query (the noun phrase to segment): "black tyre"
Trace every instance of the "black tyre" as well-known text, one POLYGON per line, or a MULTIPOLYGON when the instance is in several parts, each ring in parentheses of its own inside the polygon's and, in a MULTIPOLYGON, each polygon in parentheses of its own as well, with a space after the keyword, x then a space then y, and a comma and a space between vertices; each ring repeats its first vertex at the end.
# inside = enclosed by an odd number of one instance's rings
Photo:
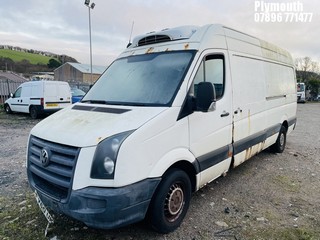
POLYGON ((152 228, 158 232, 163 233, 168 233, 173 231, 179 227, 183 220, 188 210, 191 197, 191 183, 188 175, 183 171, 179 169, 170 169, 164 176, 155 193, 150 204, 148 214, 148 219, 150 224, 152 228))
POLYGON ((33 119, 37 119, 39 115, 37 109, 33 106, 31 106, 29 111, 30 113, 31 118, 33 119))
POLYGON ((4 107, 4 109, 7 114, 11 114, 12 112, 12 111, 9 105, 7 104, 5 104, 4 107))
POLYGON ((287 129, 283 126, 281 126, 279 134, 276 142, 271 146, 271 150, 274 152, 278 153, 282 153, 284 151, 286 144, 286 139, 287 129))

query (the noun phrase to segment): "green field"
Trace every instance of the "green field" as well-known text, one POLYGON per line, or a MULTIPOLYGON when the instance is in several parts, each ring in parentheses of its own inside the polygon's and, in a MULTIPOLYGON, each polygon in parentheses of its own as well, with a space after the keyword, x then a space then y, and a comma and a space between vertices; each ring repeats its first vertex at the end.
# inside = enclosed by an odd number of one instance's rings
POLYGON ((32 64, 40 64, 47 65, 51 57, 44 56, 37 54, 22 52, 6 49, 0 49, 0 57, 13 59, 12 60, 15 62, 18 62, 24 60, 24 59, 29 61, 32 64))

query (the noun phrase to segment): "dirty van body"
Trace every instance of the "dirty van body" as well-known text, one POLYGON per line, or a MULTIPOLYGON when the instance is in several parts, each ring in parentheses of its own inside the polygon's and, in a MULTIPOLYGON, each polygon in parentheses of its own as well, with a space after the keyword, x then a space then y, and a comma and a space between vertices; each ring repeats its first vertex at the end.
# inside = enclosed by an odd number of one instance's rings
POLYGON ((220 25, 207 25, 202 27, 186 26, 154 32, 136 37, 131 44, 109 67, 81 101, 70 107, 64 109, 44 120, 34 127, 30 134, 27 158, 27 172, 31 188, 36 191, 45 206, 79 220, 92 227, 109 229, 127 225, 147 218, 151 226, 158 232, 167 233, 179 227, 188 209, 192 193, 268 147, 279 153, 284 151, 287 136, 295 127, 297 102, 295 73, 292 59, 289 53, 271 44, 240 32, 220 25))
POLYGON ((4 108, 6 113, 19 112, 25 113, 29 113, 32 118, 38 118, 40 115, 53 113, 63 108, 71 105, 71 93, 69 84, 67 82, 59 81, 48 81, 43 80, 39 81, 31 81, 23 83, 18 87, 14 94, 11 94, 11 97, 5 101, 4 108))

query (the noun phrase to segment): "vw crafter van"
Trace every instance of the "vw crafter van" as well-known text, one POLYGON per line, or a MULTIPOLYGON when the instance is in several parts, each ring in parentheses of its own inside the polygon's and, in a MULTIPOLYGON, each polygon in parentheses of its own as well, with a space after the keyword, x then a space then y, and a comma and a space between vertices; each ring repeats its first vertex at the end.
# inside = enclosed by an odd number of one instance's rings
POLYGON ((295 71, 292 59, 288 52, 262 40, 220 25, 207 25, 202 27, 186 26, 150 33, 136 37, 131 44, 108 68, 80 102, 62 110, 37 124, 32 130, 29 139, 27 159, 27 172, 31 188, 36 191, 44 205, 53 210, 70 216, 92 227, 111 229, 146 219, 157 232, 167 233, 179 227, 188 210, 191 194, 268 147, 279 153, 284 152, 287 135, 295 128, 297 103, 295 71))

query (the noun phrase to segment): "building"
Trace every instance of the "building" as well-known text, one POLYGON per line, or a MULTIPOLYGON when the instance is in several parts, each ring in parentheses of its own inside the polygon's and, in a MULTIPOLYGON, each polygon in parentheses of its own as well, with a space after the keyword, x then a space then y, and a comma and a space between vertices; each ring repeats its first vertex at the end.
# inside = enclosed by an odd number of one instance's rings
POLYGON ((91 72, 90 65, 88 64, 84 64, 67 62, 56 69, 54 71, 54 79, 57 80, 62 81, 66 81, 70 83, 76 82, 77 83, 85 83, 92 84, 97 80, 107 67, 108 66, 99 66, 93 65, 92 68, 92 83, 91 80, 91 72))
POLYGON ((18 86, 22 83, 28 81, 27 79, 15 73, 11 72, 6 72, 0 71, 0 104, 4 103, 5 100, 9 98, 10 93, 14 93, 18 86))

